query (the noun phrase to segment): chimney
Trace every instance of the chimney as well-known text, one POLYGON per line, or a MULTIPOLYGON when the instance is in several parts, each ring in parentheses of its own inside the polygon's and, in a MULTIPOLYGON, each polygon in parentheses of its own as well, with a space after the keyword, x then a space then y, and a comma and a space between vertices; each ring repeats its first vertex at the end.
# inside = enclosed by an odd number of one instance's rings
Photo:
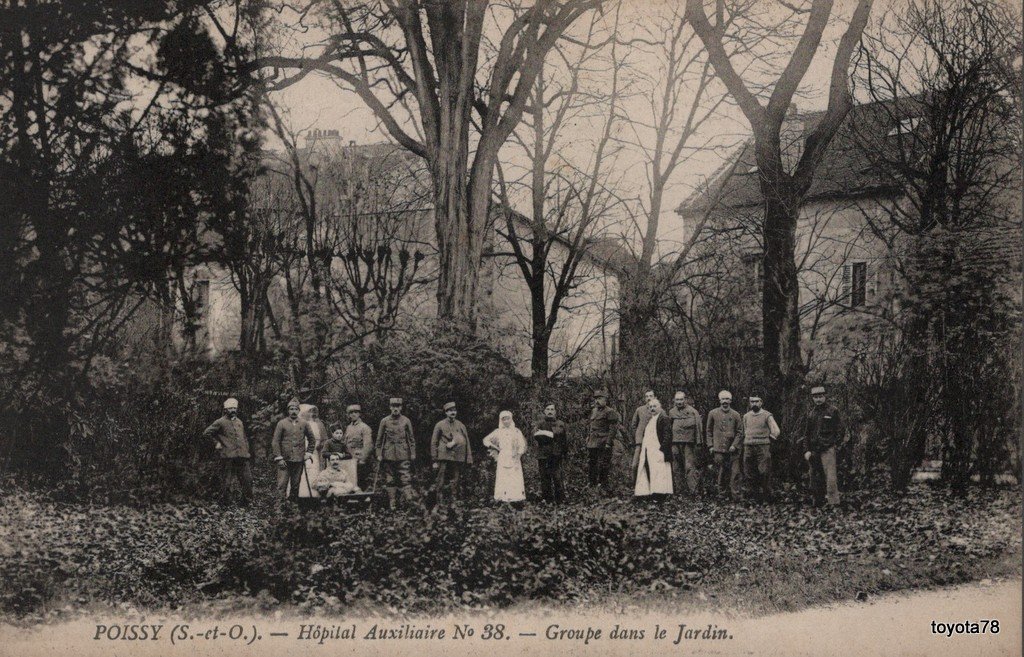
POLYGON ((341 139, 340 131, 335 129, 328 130, 326 129, 314 129, 306 133, 305 138, 307 148, 311 147, 319 143, 325 145, 340 145, 341 139))

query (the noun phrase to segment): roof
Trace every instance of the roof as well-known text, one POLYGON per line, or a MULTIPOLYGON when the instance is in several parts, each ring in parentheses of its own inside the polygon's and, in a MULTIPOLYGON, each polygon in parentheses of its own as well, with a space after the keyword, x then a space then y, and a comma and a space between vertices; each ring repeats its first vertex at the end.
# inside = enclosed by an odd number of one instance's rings
MULTIPOLYGON (((357 159, 367 163, 388 161, 395 166, 402 166, 408 162, 414 170, 410 178, 400 180, 402 184, 412 184, 415 188, 410 193, 423 200, 424 204, 417 207, 418 212, 432 209, 429 203, 429 180, 426 176, 426 167, 415 166, 419 161, 418 157, 398 145, 385 142, 369 144, 343 144, 340 139, 317 140, 314 150, 305 147, 297 149, 300 159, 319 161, 321 157, 324 163, 357 159)), ((584 254, 593 262, 607 272, 620 273, 627 267, 632 258, 622 239, 613 237, 591 237, 584 245, 584 254)), ((532 223, 526 216, 512 209, 513 216, 519 225, 529 229, 532 223)), ((280 161, 285 155, 279 151, 268 151, 264 157, 269 161, 280 161)), ((564 247, 570 247, 570 241, 558 234, 554 239, 564 247)), ((492 212, 500 210, 501 206, 494 206, 492 212)))
MULTIPOLYGON (((868 149, 863 144, 876 144, 879 149, 895 138, 891 133, 899 126, 899 119, 915 116, 914 106, 920 102, 914 98, 895 102, 876 102, 854 106, 839 131, 830 143, 805 201, 814 201, 862 197, 866 195, 895 193, 898 189, 871 165, 868 149)), ((679 205, 677 212, 685 217, 707 211, 709 199, 716 199, 719 205, 735 209, 760 206, 762 202, 759 178, 756 171, 753 140, 750 139, 714 173, 708 184, 698 189, 679 205)), ((810 133, 820 121, 824 111, 790 114, 783 126, 783 140, 784 158, 795 160, 810 133)))

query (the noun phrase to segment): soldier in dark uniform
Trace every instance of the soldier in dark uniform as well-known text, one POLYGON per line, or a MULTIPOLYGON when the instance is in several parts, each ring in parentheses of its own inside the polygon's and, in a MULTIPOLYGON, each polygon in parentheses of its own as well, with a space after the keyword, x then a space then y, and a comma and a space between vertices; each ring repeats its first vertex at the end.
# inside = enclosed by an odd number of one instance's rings
POLYGON ((608 393, 604 390, 599 390, 594 393, 594 407, 590 417, 587 447, 589 455, 588 472, 588 484, 593 487, 601 487, 608 493, 608 478, 610 470, 614 437, 620 432, 621 418, 616 410, 607 405, 608 393))
POLYGON ((431 439, 431 454, 436 475, 435 485, 438 506, 444 503, 445 488, 449 488, 452 500, 458 500, 465 469, 473 462, 467 429, 463 423, 456 418, 457 410, 455 402, 447 402, 443 407, 446 417, 435 424, 431 439))
POLYGON ((557 504, 564 501, 564 486, 562 476, 562 461, 567 451, 567 433, 565 423, 557 418, 557 410, 554 403, 547 403, 544 408, 544 417, 538 422, 533 435, 537 445, 537 455, 541 481, 542 496, 545 501, 557 504))
POLYGON ((810 484, 815 506, 820 506, 826 502, 830 507, 840 504, 840 492, 837 479, 836 460, 837 447, 847 439, 847 432, 845 424, 837 408, 827 401, 825 387, 817 386, 811 390, 813 405, 807 417, 804 434, 801 438, 800 444, 810 468, 810 484))
POLYGON ((376 454, 384 480, 390 509, 395 510, 397 501, 397 494, 400 489, 406 502, 411 505, 414 500, 412 485, 412 462, 415 458, 415 442, 411 420, 402 414, 402 398, 391 398, 389 404, 391 413, 380 421, 375 444, 376 454))
POLYGON ((312 457, 316 444, 316 438, 311 428, 306 420, 299 418, 300 405, 298 399, 292 399, 288 405, 288 416, 280 420, 275 428, 272 440, 272 452, 278 468, 277 487, 279 497, 297 499, 305 461, 307 457, 312 457))
POLYGON ((736 446, 742 444, 742 418, 731 406, 732 396, 729 391, 723 390, 718 395, 720 407, 710 410, 707 417, 705 437, 711 446, 716 471, 717 487, 721 495, 737 500, 741 499, 741 454, 736 446))

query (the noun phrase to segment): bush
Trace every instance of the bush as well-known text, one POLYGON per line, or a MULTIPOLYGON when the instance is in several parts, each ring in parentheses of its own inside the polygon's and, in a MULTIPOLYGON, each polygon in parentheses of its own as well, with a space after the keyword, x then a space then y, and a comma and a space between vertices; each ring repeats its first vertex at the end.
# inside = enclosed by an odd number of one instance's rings
MULTIPOLYGON (((264 390, 246 385, 232 360, 173 362, 151 367, 134 367, 130 360, 117 365, 103 358, 91 372, 88 384, 73 392, 61 405, 49 406, 31 403, 30 391, 25 391, 25 403, 9 404, 3 418, 12 429, 1 437, 15 478, 24 483, 50 492, 57 498, 67 500, 118 501, 136 500, 157 501, 210 497, 217 489, 217 455, 212 441, 204 439, 201 432, 220 414, 224 395, 231 394, 241 398, 241 415, 251 442, 261 431, 258 415, 268 405, 258 397, 264 390)), ((266 387, 280 389, 280 378, 266 376, 266 387)))

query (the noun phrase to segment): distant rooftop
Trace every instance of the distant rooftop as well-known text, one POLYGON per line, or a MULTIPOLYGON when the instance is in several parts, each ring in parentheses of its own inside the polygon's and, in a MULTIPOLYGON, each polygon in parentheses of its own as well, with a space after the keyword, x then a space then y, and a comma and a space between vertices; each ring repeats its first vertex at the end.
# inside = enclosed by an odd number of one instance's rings
MULTIPOLYGON (((918 99, 909 99, 896 103, 872 103, 856 105, 827 149, 807 197, 807 201, 858 197, 873 194, 890 194, 896 191, 894 184, 872 166, 862 140, 877 144, 878 148, 891 147, 892 140, 900 130, 914 130, 918 125, 914 120, 918 99)), ((677 207, 679 215, 692 216, 706 211, 709 200, 718 199, 721 207, 737 209, 761 206, 762 198, 755 160, 753 140, 749 140, 735 155, 714 173, 708 184, 697 190, 677 207)), ((822 111, 793 114, 786 122, 798 135, 783 135, 783 148, 791 148, 794 160, 808 136, 824 115, 822 111)))

